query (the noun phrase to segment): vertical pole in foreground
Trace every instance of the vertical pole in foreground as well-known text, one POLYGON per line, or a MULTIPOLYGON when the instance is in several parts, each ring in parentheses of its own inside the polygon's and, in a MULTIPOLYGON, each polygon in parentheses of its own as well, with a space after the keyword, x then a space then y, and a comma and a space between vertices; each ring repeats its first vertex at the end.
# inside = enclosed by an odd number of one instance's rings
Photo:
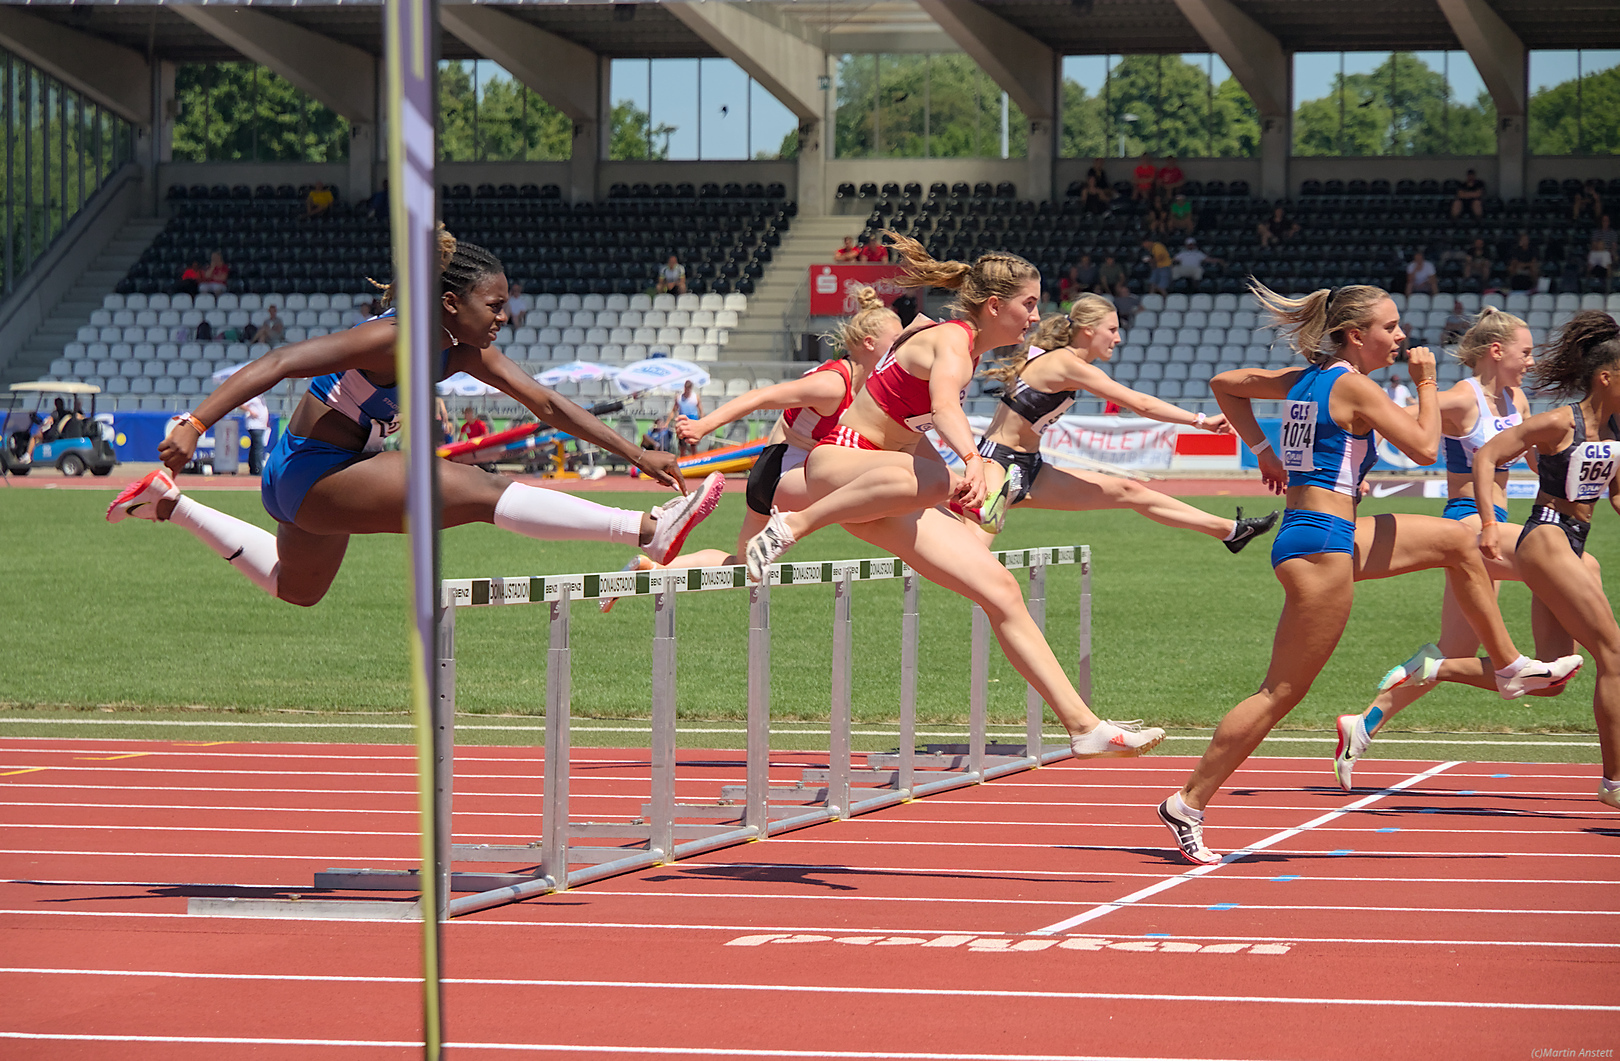
POLYGON ((770 702, 770 591, 768 582, 750 587, 750 616, 748 642, 748 685, 744 824, 755 826, 761 839, 768 835, 768 791, 770 702))
POLYGON ((396 314, 396 372, 401 400, 402 438, 407 464, 406 521, 410 554, 412 703, 416 727, 422 868, 420 873, 424 993, 422 1034, 427 1061, 439 1061, 443 1039, 440 969, 441 882, 444 873, 435 799, 439 766, 435 752, 436 625, 440 606, 435 453, 432 436, 435 356, 439 350, 436 290, 434 84, 437 10, 433 0, 387 0, 385 14, 391 212, 396 314))
POLYGON ((897 788, 908 793, 915 785, 916 702, 918 673, 919 624, 919 574, 907 568, 902 577, 903 595, 901 654, 899 761, 897 788))
POLYGON ((852 623, 851 600, 852 582, 846 570, 834 585, 834 603, 830 719, 829 774, 827 801, 829 812, 838 818, 848 817, 850 805, 850 775, 852 735, 852 623))
POLYGON ((1089 546, 1081 546, 1080 565, 1081 571, 1079 613, 1079 653, 1076 686, 1082 698, 1089 704, 1092 699, 1092 605, 1091 582, 1091 552, 1089 546))
POLYGON ((659 850, 663 862, 674 860, 674 840, 677 697, 676 590, 674 578, 667 576, 661 582, 662 589, 654 596, 654 620, 651 740, 650 849, 659 850))
MULTIPOLYGON (((1044 748, 1042 733, 1044 704, 1042 698, 1032 685, 1026 685, 1026 755, 1035 759, 1038 766, 1044 748)), ((1044 562, 1036 562, 1029 567, 1029 589, 1027 607, 1038 628, 1044 633, 1045 627, 1047 566, 1044 562)))
POLYGON ((560 892, 568 888, 569 809, 571 736, 571 663, 569 586, 563 585, 559 599, 550 604, 549 645, 547 658, 546 707, 544 738, 544 772, 543 776, 541 860, 542 872, 551 879, 553 888, 560 892))
POLYGON ((967 765, 968 772, 982 779, 984 764, 987 722, 988 669, 988 646, 989 632, 987 616, 979 605, 973 604, 971 610, 970 684, 970 711, 967 765))

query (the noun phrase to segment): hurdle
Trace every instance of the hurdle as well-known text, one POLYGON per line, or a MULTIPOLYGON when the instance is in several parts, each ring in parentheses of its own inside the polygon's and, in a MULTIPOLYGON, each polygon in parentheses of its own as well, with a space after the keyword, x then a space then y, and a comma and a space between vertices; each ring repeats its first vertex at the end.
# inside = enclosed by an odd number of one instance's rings
MULTIPOLYGON (((920 575, 895 557, 772 564, 763 583, 749 583, 744 566, 560 575, 442 580, 437 642, 439 694, 434 710, 439 779, 435 795, 443 878, 437 891, 441 917, 455 917, 830 821, 837 821, 1069 757, 1068 744, 1046 746, 1042 737, 1044 702, 1027 683, 1024 744, 995 745, 988 740, 989 621, 977 604, 972 606, 967 744, 916 747, 920 575), (549 609, 540 837, 528 844, 460 844, 451 840, 456 672, 455 619, 458 609, 541 604, 549 609), (641 596, 653 597, 650 799, 634 822, 570 821, 571 606, 577 602, 641 596), (723 786, 714 803, 681 803, 676 800, 677 601, 682 593, 738 591, 749 594, 744 784, 723 786), (828 766, 804 769, 798 785, 771 787, 768 776, 770 741, 771 596, 793 587, 832 586, 832 658, 828 766), (868 753, 864 767, 855 765, 852 744, 853 593, 856 582, 902 582, 898 747, 894 753, 868 753), (516 872, 450 872, 451 863, 498 863, 528 867, 516 872)), ((1044 632, 1050 567, 1079 566, 1077 689, 1091 699, 1091 551, 1083 545, 994 552, 1003 567, 1028 572, 1028 611, 1044 632)), ((191 898, 187 911, 196 914, 394 918, 421 917, 417 904, 359 899, 271 899, 191 898)), ((313 875, 316 891, 419 891, 419 871, 333 868, 313 875)))

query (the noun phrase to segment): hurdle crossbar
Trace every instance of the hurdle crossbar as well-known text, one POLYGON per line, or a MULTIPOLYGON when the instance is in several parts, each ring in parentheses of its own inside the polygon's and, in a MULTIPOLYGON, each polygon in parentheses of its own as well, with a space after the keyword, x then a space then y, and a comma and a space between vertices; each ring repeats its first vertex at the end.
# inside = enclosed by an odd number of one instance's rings
MULTIPOLYGON (((448 863, 487 862, 533 867, 517 872, 454 872, 440 891, 441 916, 458 916, 829 821, 838 820, 1067 758, 1068 744, 1047 747, 1042 743, 1043 699, 1027 686, 1024 745, 991 746, 987 734, 990 623, 980 608, 973 606, 968 744, 915 749, 920 575, 895 557, 770 565, 764 583, 751 584, 742 565, 691 569, 442 580, 436 730, 441 779, 436 794, 440 822, 450 822, 455 698, 455 612, 461 608, 543 604, 549 608, 541 836, 531 844, 449 844, 448 863), (634 822, 574 822, 569 817, 571 675, 570 608, 572 603, 638 596, 654 597, 650 799, 634 822), (676 617, 679 594, 743 589, 749 594, 745 784, 723 787, 716 804, 681 804, 676 801, 676 617), (833 647, 828 767, 805 769, 799 785, 773 789, 768 781, 770 721, 770 599, 774 590, 809 585, 833 586, 833 647), (853 589, 856 582, 902 581, 899 741, 894 754, 867 754, 865 769, 852 764, 853 589)), ((1080 567, 1078 689, 1089 699, 1091 682, 1091 553, 1084 545, 994 552, 1003 567, 1028 571, 1030 614, 1044 631, 1049 566, 1080 567)), ((367 913, 363 902, 192 900, 194 913, 310 914, 317 904, 329 906, 328 917, 400 916, 401 903, 375 903, 386 910, 367 913)), ((372 891, 417 891, 416 872, 333 868, 315 875, 315 888, 372 891)))

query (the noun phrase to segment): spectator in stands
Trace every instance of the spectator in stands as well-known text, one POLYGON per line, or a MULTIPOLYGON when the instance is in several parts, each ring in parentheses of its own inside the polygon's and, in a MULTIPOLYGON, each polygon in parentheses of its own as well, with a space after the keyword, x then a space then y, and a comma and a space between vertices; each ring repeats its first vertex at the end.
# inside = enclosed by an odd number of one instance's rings
POLYGON ((657 293, 667 293, 682 294, 686 293, 686 272, 684 267, 679 261, 676 255, 670 254, 664 266, 659 269, 657 278, 656 289, 657 293))
POLYGON ((833 257, 836 263, 850 263, 860 261, 861 249, 854 236, 845 236, 841 246, 835 250, 833 257))
POLYGON ((1437 272, 1433 263, 1426 260, 1423 249, 1413 251, 1413 257, 1406 267, 1406 278, 1405 294, 1409 296, 1416 291, 1423 291, 1433 295, 1438 294, 1437 272))
POLYGON ((674 432, 670 425, 670 418, 666 416, 655 421, 641 437, 639 444, 643 449, 658 451, 669 452, 674 442, 674 432))
POLYGON ((1081 290, 1079 282, 1078 265, 1073 265, 1068 268, 1054 287, 1047 287, 1042 294, 1047 300, 1057 302, 1060 306, 1069 303, 1081 290))
POLYGON ((1154 193, 1158 171, 1149 155, 1143 154, 1133 173, 1132 199, 1136 201, 1150 200, 1154 193))
POLYGON ((1466 171, 1465 179, 1458 188, 1450 207, 1450 215, 1455 218, 1462 216, 1465 210, 1472 212, 1475 217, 1483 217, 1483 202, 1486 184, 1477 177, 1473 168, 1466 171))
POLYGON ((262 472, 264 455, 269 426, 269 408, 261 396, 255 396, 244 403, 238 410, 245 416, 245 428, 249 442, 249 468, 252 475, 258 476, 262 472))
POLYGON ((874 233, 868 239, 865 245, 860 252, 861 260, 867 263, 883 264, 889 262, 889 249, 885 244, 881 235, 874 233))
POLYGON ((1086 180, 1094 181, 1097 186, 1105 191, 1111 200, 1113 194, 1112 187, 1107 175, 1104 158, 1098 156, 1093 162, 1086 174, 1086 180))
POLYGON ((1164 200, 1155 197, 1147 201, 1145 223, 1148 231, 1154 235, 1168 237, 1171 229, 1168 205, 1164 200))
POLYGON ((1610 276, 1614 259, 1613 254, 1607 245, 1600 239, 1594 237, 1590 242, 1587 258, 1588 275, 1593 278, 1607 281, 1610 276))
MULTIPOLYGON (((688 380, 684 383, 681 393, 676 398, 668 418, 668 423, 675 423, 677 417, 692 421, 701 420, 704 414, 701 396, 692 381, 688 380)), ((680 444, 680 454, 684 456, 697 453, 696 443, 688 443, 683 440, 680 444)))
MULTIPOLYGON (((1412 402, 1414 396, 1403 378, 1404 373, 1391 366, 1390 377, 1384 386, 1385 392, 1394 404, 1402 408, 1408 407, 1412 402)), ((1406 360, 1404 352, 1397 355, 1397 361, 1402 363, 1406 360)))
POLYGON ((258 341, 273 346, 277 345, 284 339, 284 323, 278 315, 278 306, 273 303, 267 307, 265 320, 258 327, 258 341))
POLYGON ((1463 264, 1463 274, 1465 279, 1478 279, 1482 285, 1489 283, 1493 261, 1493 256, 1483 238, 1475 238, 1465 257, 1463 264))
POLYGON ((256 342, 258 331, 255 325, 250 321, 239 327, 238 331, 239 341, 250 344, 256 342))
POLYGON ((1206 254, 1198 246, 1195 238, 1187 238, 1182 250, 1175 255, 1171 273, 1172 279, 1189 279, 1196 284, 1202 280, 1204 275, 1204 267, 1206 263, 1224 264, 1223 260, 1206 254))
POLYGON ((1095 215, 1099 215, 1109 211, 1112 197, 1112 190, 1101 184, 1094 175, 1088 175, 1080 195, 1082 207, 1086 212, 1095 215))
POLYGON ((1079 287, 1075 294, 1098 291, 1099 269, 1093 262, 1090 254, 1082 254, 1080 260, 1074 268, 1079 287))
POLYGON ((1528 231, 1521 233, 1509 257, 1508 270, 1509 285, 1512 290, 1528 290, 1539 287, 1541 264, 1538 253, 1531 243, 1528 231))
POLYGON ((211 254, 209 264, 201 270, 201 278, 198 284, 198 291, 203 293, 222 294, 226 291, 230 268, 224 261, 221 253, 216 251, 211 254))
POLYGON ((522 282, 513 282, 510 287, 506 308, 512 327, 516 328, 524 326, 527 313, 530 308, 530 304, 524 293, 522 282))
POLYGON ((1177 195, 1180 189, 1185 182, 1185 175, 1173 156, 1168 156, 1162 168, 1159 169, 1156 180, 1161 193, 1161 197, 1168 200, 1177 195))
POLYGON ((440 444, 446 445, 452 443, 455 439, 454 425, 446 404, 442 397, 435 397, 435 416, 440 432, 440 444))
POLYGON ((1172 232, 1180 231, 1190 235, 1195 230, 1196 220, 1191 203, 1183 194, 1177 193, 1169 205, 1168 210, 1169 219, 1168 230, 1172 232))
POLYGON ((462 422, 458 431, 458 438, 462 440, 468 440, 482 437, 490 433, 489 425, 478 413, 474 407, 468 406, 463 409, 462 416, 462 422))
POLYGON ((1262 248, 1267 248, 1274 244, 1278 244, 1294 238, 1301 230, 1298 222, 1289 217, 1284 207, 1276 206, 1271 217, 1258 223, 1257 230, 1262 248))
POLYGON ((1124 266, 1116 261, 1115 256, 1108 252, 1098 270, 1098 283, 1101 293, 1111 293, 1122 283, 1126 280, 1127 274, 1124 266))
POLYGON ((1132 292, 1122 279, 1113 289, 1113 301, 1121 328, 1128 329, 1132 326, 1135 317, 1141 306, 1141 299, 1132 292))
POLYGON ((215 337, 212 322, 205 318, 195 326, 194 339, 198 342, 207 342, 212 341, 215 337))
POLYGON ((366 209, 373 219, 386 219, 390 214, 388 182, 385 178, 381 187, 367 200, 366 209))
POLYGON ((306 196, 305 201, 305 218, 312 218, 324 215, 329 212, 335 201, 335 195, 323 182, 317 181, 306 196))
POLYGON ((1600 218, 1604 212, 1602 196, 1603 187, 1600 181, 1594 178, 1587 181, 1585 185, 1574 194, 1572 201, 1572 218, 1576 220, 1587 214, 1594 218, 1600 218))
POLYGON ((1602 214, 1597 226, 1591 233, 1592 238, 1601 241, 1612 254, 1620 253, 1620 236, 1612 226, 1608 214, 1602 214))
POLYGON ((1443 345, 1452 345, 1459 341, 1473 325, 1473 320, 1466 312, 1463 303, 1459 300, 1454 300, 1452 311, 1445 321, 1441 331, 1441 336, 1440 340, 1443 345))
POLYGON ((1164 244, 1148 236, 1142 240, 1143 260, 1150 267, 1149 286, 1152 291, 1161 294, 1167 294, 1171 279, 1171 270, 1173 259, 1164 244))
POLYGON ((198 293, 203 279, 201 262, 193 258, 182 272, 176 285, 176 292, 194 295, 198 293))

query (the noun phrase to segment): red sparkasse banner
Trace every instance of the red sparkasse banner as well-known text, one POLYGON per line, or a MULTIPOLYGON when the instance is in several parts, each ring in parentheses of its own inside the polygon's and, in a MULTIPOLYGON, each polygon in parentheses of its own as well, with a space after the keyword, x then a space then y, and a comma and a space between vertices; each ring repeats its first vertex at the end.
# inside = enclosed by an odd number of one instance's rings
POLYGON ((897 281, 903 271, 899 265, 885 264, 814 264, 809 267, 810 294, 809 313, 813 316, 841 316, 853 313, 857 307, 854 289, 860 286, 871 286, 883 299, 886 304, 890 304, 907 291, 897 281))

